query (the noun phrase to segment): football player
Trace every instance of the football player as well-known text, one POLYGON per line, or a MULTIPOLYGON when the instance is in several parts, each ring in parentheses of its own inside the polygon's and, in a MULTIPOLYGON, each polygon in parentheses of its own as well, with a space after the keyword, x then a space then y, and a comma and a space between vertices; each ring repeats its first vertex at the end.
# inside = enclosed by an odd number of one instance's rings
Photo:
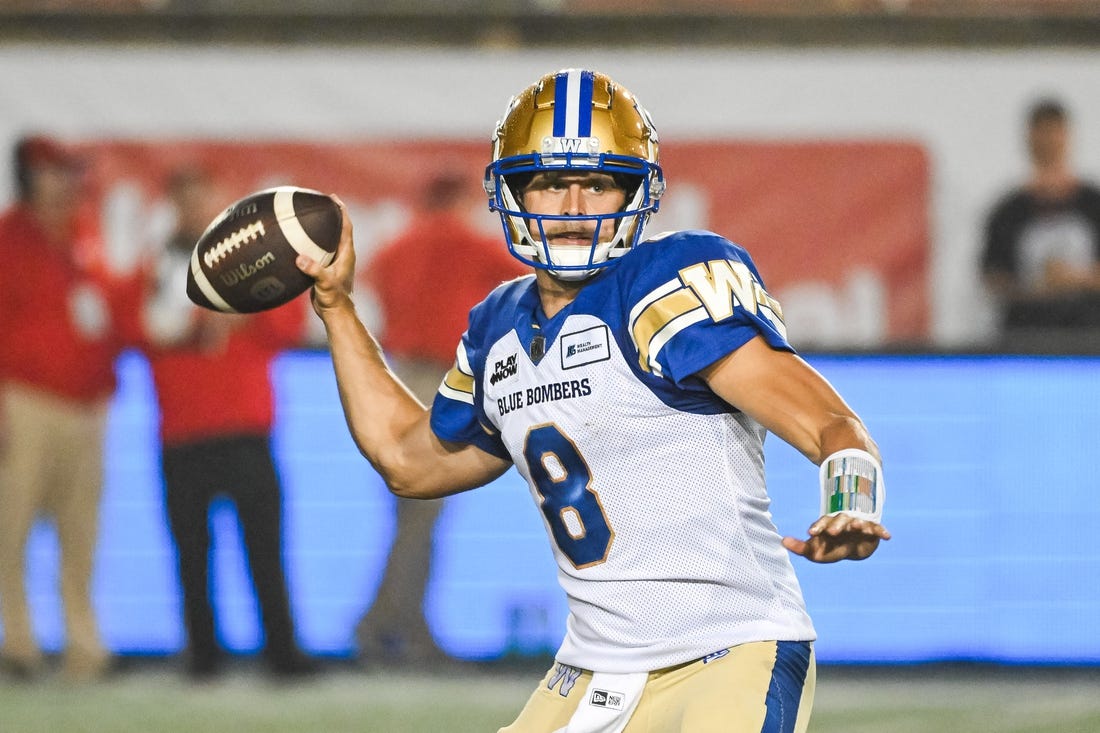
POLYGON ((327 268, 302 257, 298 266, 314 278, 313 305, 325 325, 349 427, 359 447, 397 495, 432 498, 484 485, 515 464, 544 520, 571 610, 557 659, 507 733, 805 731, 815 686, 814 632, 787 552, 820 562, 867 558, 889 534, 880 522, 885 494, 879 453, 865 426, 824 378, 797 356, 787 340, 781 311, 745 250, 711 231, 679 231, 645 239, 644 228, 665 189, 656 132, 648 114, 629 91, 600 72, 568 69, 546 75, 512 99, 495 132, 485 183, 490 208, 500 214, 510 252, 533 268, 533 274, 501 285, 472 311, 453 366, 428 411, 394 378, 351 304, 352 228, 348 218, 336 260, 327 268), (819 466, 821 514, 804 539, 780 537, 769 516, 762 441, 770 430, 819 466))

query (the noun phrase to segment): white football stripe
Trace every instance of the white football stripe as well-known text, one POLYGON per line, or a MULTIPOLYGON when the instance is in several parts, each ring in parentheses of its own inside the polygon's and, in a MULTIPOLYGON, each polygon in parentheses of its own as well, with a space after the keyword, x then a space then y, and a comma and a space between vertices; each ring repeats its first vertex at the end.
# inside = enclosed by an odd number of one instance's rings
POLYGON ((304 230, 296 215, 293 205, 293 195, 297 188, 290 186, 283 186, 275 189, 275 194, 273 203, 275 215, 284 236, 287 241, 296 252, 306 255, 323 266, 327 266, 333 258, 335 253, 329 252, 317 245, 304 230))
POLYGON ((203 294, 219 311, 230 313, 238 313, 238 311, 231 306, 218 294, 202 269, 197 246, 192 253, 190 264, 192 274, 196 283, 203 294))

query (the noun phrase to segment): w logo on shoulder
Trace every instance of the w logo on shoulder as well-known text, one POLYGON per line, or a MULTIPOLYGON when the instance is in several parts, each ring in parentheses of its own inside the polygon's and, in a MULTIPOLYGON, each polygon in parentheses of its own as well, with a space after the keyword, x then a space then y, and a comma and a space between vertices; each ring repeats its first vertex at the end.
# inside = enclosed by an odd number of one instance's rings
POLYGON ((615 692, 598 689, 593 689, 591 694, 589 703, 594 706, 603 707, 618 710, 623 710, 625 702, 625 695, 619 692, 615 692))

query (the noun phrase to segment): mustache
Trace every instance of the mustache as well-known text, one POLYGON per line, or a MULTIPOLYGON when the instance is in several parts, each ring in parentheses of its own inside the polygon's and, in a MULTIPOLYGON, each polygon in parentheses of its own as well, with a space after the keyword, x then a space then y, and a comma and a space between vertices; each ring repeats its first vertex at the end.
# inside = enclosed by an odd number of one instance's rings
POLYGON ((597 223, 586 224, 574 223, 570 222, 557 225, 553 223, 544 223, 542 228, 544 233, 547 238, 582 238, 589 239, 593 238, 598 228, 597 223))

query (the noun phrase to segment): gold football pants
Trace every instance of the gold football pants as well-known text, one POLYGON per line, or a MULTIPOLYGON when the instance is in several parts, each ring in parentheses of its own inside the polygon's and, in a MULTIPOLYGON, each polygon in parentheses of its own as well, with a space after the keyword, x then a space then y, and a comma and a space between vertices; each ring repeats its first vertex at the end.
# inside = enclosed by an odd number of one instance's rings
MULTIPOLYGON (((702 659, 650 673, 636 709, 622 733, 806 733, 815 691, 816 667, 811 644, 807 642, 784 642, 766 641, 745 644, 719 651, 702 659)), ((502 729, 498 733, 552 733, 566 726, 586 694, 592 672, 578 671, 579 675, 562 674, 561 665, 555 664, 543 679, 514 723, 502 729)))

